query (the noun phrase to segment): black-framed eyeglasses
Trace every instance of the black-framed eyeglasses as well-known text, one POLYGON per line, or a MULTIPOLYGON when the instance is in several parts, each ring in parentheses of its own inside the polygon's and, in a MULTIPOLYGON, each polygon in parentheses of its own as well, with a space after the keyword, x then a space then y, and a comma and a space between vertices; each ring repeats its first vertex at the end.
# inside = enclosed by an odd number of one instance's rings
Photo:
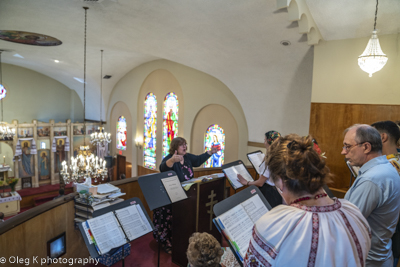
POLYGON ((345 145, 341 148, 347 152, 349 152, 353 147, 364 144, 365 143, 367 142, 361 142, 363 143, 359 143, 352 145, 345 145))

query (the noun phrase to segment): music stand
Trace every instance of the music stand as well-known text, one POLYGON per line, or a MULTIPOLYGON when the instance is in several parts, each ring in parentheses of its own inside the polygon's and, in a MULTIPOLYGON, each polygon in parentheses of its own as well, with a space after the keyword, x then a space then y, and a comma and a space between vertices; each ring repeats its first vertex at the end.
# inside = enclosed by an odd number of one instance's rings
MULTIPOLYGON (((116 204, 100 209, 93 212, 93 217, 97 217, 104 214, 123 208, 136 204, 140 206, 150 225, 153 230, 154 230, 154 226, 151 221, 149 215, 148 215, 144 206, 140 199, 136 197, 135 197, 133 198, 132 198, 116 204)), ((100 255, 96 249, 94 244, 90 244, 90 243, 86 235, 85 230, 82 225, 82 223, 78 223, 79 230, 80 230, 83 237, 85 243, 89 251, 89 253, 92 258, 96 258, 100 255)), ((124 258, 125 260, 124 252, 124 247, 126 243, 123 245, 119 247, 122 247, 122 266, 124 266, 124 258)))
MULTIPOLYGON (((165 188, 161 180, 165 178, 176 176, 176 173, 173 171, 167 171, 169 172, 158 173, 142 176, 138 178, 138 182, 144 196, 149 207, 152 211, 157 208, 159 208, 167 205, 172 204, 172 202, 169 197, 165 188)), ((158 265, 159 267, 160 257, 161 243, 158 242, 158 265)))
MULTIPOLYGON (((272 208, 259 189, 256 186, 252 185, 229 197, 213 206, 213 210, 216 217, 217 217, 228 211, 238 205, 257 194, 258 194, 260 198, 267 208, 269 210, 273 209, 272 208)), ((242 266, 244 265, 238 255, 234 252, 235 250, 232 245, 223 233, 224 232, 220 231, 221 233, 228 242, 229 246, 238 262, 242 266)), ((218 225, 214 220, 214 223, 219 230, 220 230, 218 225)))

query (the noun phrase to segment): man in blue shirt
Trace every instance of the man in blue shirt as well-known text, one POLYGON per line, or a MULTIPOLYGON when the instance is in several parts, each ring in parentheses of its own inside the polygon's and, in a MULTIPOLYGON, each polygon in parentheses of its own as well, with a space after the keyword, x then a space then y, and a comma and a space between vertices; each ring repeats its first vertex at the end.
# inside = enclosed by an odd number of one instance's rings
POLYGON ((381 137, 378 131, 369 125, 360 124, 356 124, 345 130, 344 145, 341 154, 345 155, 346 161, 349 161, 350 165, 361 167, 356 180, 346 194, 344 198, 357 206, 365 217, 370 225, 371 231, 371 248, 368 254, 366 266, 374 266, 393 267, 393 257, 391 247, 391 238, 395 230, 400 210, 400 180, 397 172, 382 153, 382 144, 381 137))

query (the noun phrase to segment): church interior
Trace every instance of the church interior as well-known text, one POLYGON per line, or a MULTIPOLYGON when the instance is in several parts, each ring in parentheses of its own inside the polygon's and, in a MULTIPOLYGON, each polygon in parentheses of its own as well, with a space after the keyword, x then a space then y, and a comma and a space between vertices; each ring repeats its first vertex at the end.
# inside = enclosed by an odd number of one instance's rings
MULTIPOLYGON (((159 166, 168 151, 165 145, 173 129, 172 138, 178 136, 186 139, 188 152, 199 156, 217 142, 223 154, 194 170, 195 177, 222 173, 222 164, 241 160, 254 177, 256 173, 246 154, 259 150, 265 153, 264 133, 271 130, 286 134, 312 135, 318 142, 334 179, 328 186, 336 197, 342 199, 354 180, 342 154, 343 130, 356 123, 370 124, 382 120, 400 121, 400 19, 400 0, 380 1, 376 24, 380 45, 388 60, 382 69, 369 76, 356 62, 364 51, 374 29, 376 2, 372 0, 334 1, 304 0, 204 1, 68 0, 0 0, 0 83, 3 87, 1 92, 0 191, 0 212, 5 213, 5 221, 0 224, 0 256, 30 259, 32 264, 32 257, 47 258, 47 242, 64 233, 66 238, 66 252, 63 258, 88 258, 89 254, 80 231, 76 226, 75 198, 78 194, 70 180, 64 181, 62 161, 69 165, 83 147, 103 160, 100 167, 103 176, 92 180, 93 184, 101 184, 105 178, 124 193, 122 199, 139 198, 150 218, 152 214, 138 181, 141 176, 159 173, 159 166), (91 137, 100 127, 111 136, 106 149, 100 150, 91 143, 91 137), (5 202, 12 187, 17 193, 12 202, 5 202), (57 198, 60 188, 64 188, 65 196, 57 198), (11 134, 4 132, 3 127, 10 128, 11 134)), ((148 233, 141 244, 138 240, 131 242, 130 255, 124 260, 127 266, 157 266, 157 245, 148 233), (136 265, 141 254, 152 260, 136 265)), ((184 266, 174 263, 174 258, 162 251, 160 266, 184 266)), ((226 196, 237 193, 227 181, 224 190, 226 196)))

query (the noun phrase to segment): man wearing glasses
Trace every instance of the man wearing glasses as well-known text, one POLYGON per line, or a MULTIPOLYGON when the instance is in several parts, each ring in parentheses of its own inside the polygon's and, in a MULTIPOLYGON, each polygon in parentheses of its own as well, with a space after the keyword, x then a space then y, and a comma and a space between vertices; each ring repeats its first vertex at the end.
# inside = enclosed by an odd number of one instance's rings
POLYGON ((370 225, 372 231, 371 240, 371 248, 368 254, 366 266, 376 266, 393 267, 393 257, 391 247, 391 238, 394 232, 399 217, 400 207, 400 180, 397 172, 382 153, 382 144, 381 137, 378 131, 369 125, 361 124, 356 124, 345 130, 344 145, 341 153, 351 165, 361 167, 357 178, 346 194, 344 198, 357 206, 365 217, 370 225))

